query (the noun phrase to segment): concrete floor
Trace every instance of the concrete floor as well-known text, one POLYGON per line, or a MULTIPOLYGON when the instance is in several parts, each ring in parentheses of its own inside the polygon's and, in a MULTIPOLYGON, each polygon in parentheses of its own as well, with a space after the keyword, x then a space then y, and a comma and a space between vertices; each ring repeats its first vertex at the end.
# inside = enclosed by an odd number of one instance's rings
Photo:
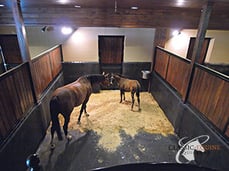
POLYGON ((177 145, 177 137, 174 135, 163 136, 159 134, 152 134, 144 132, 140 132, 133 138, 123 131, 119 132, 122 139, 122 143, 115 152, 109 152, 97 146, 99 137, 96 133, 92 131, 88 131, 87 133, 82 133, 73 129, 70 133, 74 138, 69 142, 67 140, 59 141, 55 138, 56 148, 52 151, 50 148, 50 135, 47 135, 37 151, 40 159, 40 164, 43 170, 48 171, 84 171, 91 170, 96 168, 105 167, 123 164, 136 163, 143 163, 147 162, 154 163, 160 163, 165 162, 172 163, 176 163, 175 157, 177 150, 169 148, 177 145))

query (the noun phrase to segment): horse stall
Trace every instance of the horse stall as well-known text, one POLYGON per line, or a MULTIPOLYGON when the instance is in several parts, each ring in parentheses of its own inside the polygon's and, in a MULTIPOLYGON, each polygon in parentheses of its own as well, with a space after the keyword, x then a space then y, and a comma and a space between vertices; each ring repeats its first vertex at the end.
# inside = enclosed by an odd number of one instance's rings
MULTIPOLYGON (((50 126, 48 129, 45 137, 36 152, 40 157, 40 163, 43 170, 90 170, 102 168, 107 169, 129 169, 136 170, 140 167, 150 170, 154 167, 158 168, 183 170, 189 168, 197 170, 211 170, 210 168, 218 170, 228 170, 227 163, 228 159, 222 156, 227 156, 228 152, 227 135, 228 137, 228 127, 227 117, 228 105, 226 100, 218 100, 214 85, 206 91, 216 101, 212 102, 207 97, 198 95, 200 91, 196 82, 201 77, 204 81, 209 82, 213 81, 222 86, 219 93, 223 99, 226 98, 223 92, 228 92, 228 84, 227 77, 218 74, 197 64, 187 102, 184 102, 185 93, 185 89, 190 70, 187 70, 190 64, 190 60, 185 60, 160 48, 156 48, 153 71, 148 80, 143 80, 140 73, 144 69, 150 69, 150 63, 123 63, 123 69, 125 75, 129 75, 129 78, 137 78, 143 87, 140 95, 141 111, 138 110, 136 96, 133 111, 131 111, 131 94, 126 92, 126 100, 120 103, 120 93, 118 89, 105 90, 101 89, 92 94, 87 105, 87 111, 90 116, 82 115, 81 124, 77 124, 77 119, 81 110, 80 106, 75 108, 71 114, 69 126, 69 132, 71 136, 71 140, 65 139, 62 141, 58 141, 57 136, 54 137, 55 149, 51 150, 50 141, 51 143, 50 126), (211 103, 216 103, 220 106, 220 110, 216 108, 213 111, 211 103), (150 81, 150 92, 147 92, 147 85, 145 81, 150 81), (219 114, 217 118, 212 112, 218 110, 219 114), (210 161, 221 158, 220 162, 215 163, 210 161), (204 102, 211 105, 204 107, 204 102), (198 148, 192 149, 188 149, 193 146, 198 148), (152 163, 160 163, 152 166, 152 163), (202 106, 197 101, 201 101, 202 106), (162 163, 167 163, 166 167, 162 163)), ((69 79, 76 78, 86 74, 99 73, 99 63, 63 63, 63 69, 65 81, 70 83, 69 79), (93 71, 87 70, 91 67, 93 71), (79 75, 71 74, 78 73, 79 75)), ((60 114, 59 118, 61 125, 64 125, 64 119, 60 114)))
MULTIPOLYGON (((68 128, 68 134, 72 137, 59 141, 57 134, 54 134, 53 142, 56 148, 51 147, 51 120, 49 103, 53 93, 57 88, 72 82, 85 75, 100 74, 99 63, 94 62, 88 63, 78 63, 62 62, 61 46, 57 46, 42 54, 31 61, 31 68, 27 62, 2 75, 0 85, 9 91, 1 92, 1 111, 1 151, 0 155, 1 167, 5 170, 23 170, 32 165, 36 169, 48 171, 69 170, 129 170, 137 170, 142 169, 149 170, 153 168, 167 170, 172 169, 211 170, 210 168, 218 170, 228 170, 228 148, 228 102, 225 97, 229 89, 227 77, 219 74, 201 65, 196 65, 192 83, 188 97, 186 97, 185 87, 187 87, 187 79, 190 73, 188 69, 191 62, 179 57, 159 47, 155 48, 155 54, 152 71, 147 79, 142 78, 141 70, 150 70, 152 63, 144 62, 130 62, 122 64, 122 74, 130 79, 137 79, 141 86, 139 111, 136 95, 132 111, 131 106, 132 101, 130 92, 126 92, 124 101, 120 102, 120 91, 116 88, 104 89, 97 84, 93 87, 93 91, 86 106, 88 115, 83 113, 80 124, 77 123, 81 109, 80 105, 75 107, 71 113, 68 128), (201 84, 197 84, 198 80, 202 80, 201 84), (212 85, 205 89, 206 84, 212 85), (216 86, 222 87, 216 91, 216 86), (212 86, 213 81, 218 84, 212 86), (217 117, 213 113, 218 113, 217 117), (211 162, 216 160, 219 162, 211 162)), ((63 115, 58 115, 63 136, 64 134, 62 127, 65 121, 63 115)))

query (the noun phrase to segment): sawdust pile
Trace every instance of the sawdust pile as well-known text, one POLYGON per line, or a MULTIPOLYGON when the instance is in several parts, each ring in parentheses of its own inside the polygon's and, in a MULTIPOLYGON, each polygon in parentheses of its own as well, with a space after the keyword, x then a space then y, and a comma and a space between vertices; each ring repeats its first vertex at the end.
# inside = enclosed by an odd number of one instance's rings
MULTIPOLYGON (((73 129, 77 129, 83 132, 88 130, 92 130, 96 132, 100 137, 98 145, 104 149, 111 152, 115 151, 118 146, 122 144, 122 140, 120 136, 120 130, 123 130, 127 134, 133 137, 140 131, 144 131, 150 133, 161 134, 165 136, 169 134, 174 134, 174 129, 157 103, 152 96, 152 95, 146 92, 142 92, 140 95, 141 105, 141 112, 138 111, 137 103, 137 99, 135 97, 135 102, 134 111, 130 111, 131 105, 131 97, 130 93, 126 93, 126 101, 122 103, 119 103, 120 99, 120 94, 118 90, 104 90, 96 94, 92 94, 87 105, 87 111, 91 116, 87 117, 83 114, 81 118, 81 125, 76 125, 81 105, 75 108, 71 115, 69 126, 69 130, 73 129)), ((63 118, 60 119, 63 125, 63 118)))

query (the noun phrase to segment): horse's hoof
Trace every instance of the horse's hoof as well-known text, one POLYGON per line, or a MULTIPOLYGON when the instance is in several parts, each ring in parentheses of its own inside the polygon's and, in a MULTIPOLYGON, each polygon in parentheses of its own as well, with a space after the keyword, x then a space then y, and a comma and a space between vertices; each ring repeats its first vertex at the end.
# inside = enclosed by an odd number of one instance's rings
POLYGON ((82 123, 79 121, 76 123, 79 125, 82 123))
POLYGON ((71 141, 72 139, 72 135, 67 135, 66 137, 68 141, 71 141))
POLYGON ((90 116, 87 112, 86 115, 88 118, 90 116))
POLYGON ((51 144, 50 147, 51 150, 54 150, 55 148, 55 144, 51 144))

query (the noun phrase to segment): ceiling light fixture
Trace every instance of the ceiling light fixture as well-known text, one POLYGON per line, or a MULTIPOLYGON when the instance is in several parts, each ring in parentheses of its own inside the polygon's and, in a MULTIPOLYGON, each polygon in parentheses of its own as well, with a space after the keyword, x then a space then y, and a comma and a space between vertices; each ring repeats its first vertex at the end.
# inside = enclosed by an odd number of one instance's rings
POLYGON ((70 27, 68 27, 64 26, 63 28, 62 26, 61 32, 65 35, 71 34, 73 31, 74 30, 70 27))
POLYGON ((133 10, 137 10, 140 9, 136 6, 132 6, 131 9, 133 10))
POLYGON ((177 36, 182 33, 178 30, 174 30, 172 33, 173 36, 177 36))
POLYGON ((4 7, 5 5, 4 4, 0 4, 0 7, 4 7))
POLYGON ((80 5, 76 5, 73 7, 77 8, 81 8, 81 6, 80 5))
POLYGON ((177 5, 180 6, 184 5, 184 0, 177 0, 177 5))
POLYGON ((57 2, 61 4, 66 4, 70 1, 68 0, 58 0, 57 2))

